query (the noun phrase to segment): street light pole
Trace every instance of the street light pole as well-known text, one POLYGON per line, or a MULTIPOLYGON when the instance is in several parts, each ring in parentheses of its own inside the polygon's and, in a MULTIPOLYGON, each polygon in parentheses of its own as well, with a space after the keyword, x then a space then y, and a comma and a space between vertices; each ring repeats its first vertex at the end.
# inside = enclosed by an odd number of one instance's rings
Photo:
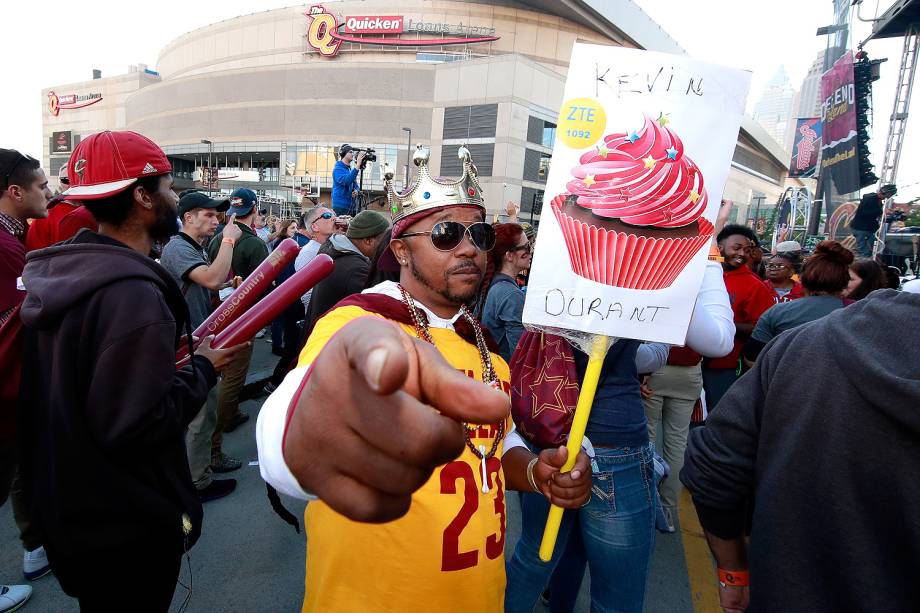
POLYGON ((408 189, 409 178, 411 158, 411 129, 406 127, 402 127, 402 130, 408 132, 407 147, 407 155, 406 168, 404 189, 408 189))
POLYGON ((202 139, 200 143, 208 145, 208 195, 211 196, 212 194, 212 157, 213 145, 212 141, 206 139, 202 139))

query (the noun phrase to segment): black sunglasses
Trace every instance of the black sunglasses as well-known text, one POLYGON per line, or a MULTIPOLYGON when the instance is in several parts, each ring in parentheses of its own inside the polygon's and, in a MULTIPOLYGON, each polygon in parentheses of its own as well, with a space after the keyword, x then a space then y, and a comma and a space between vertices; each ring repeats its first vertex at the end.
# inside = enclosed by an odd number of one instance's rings
POLYGON ((483 222, 477 222, 467 226, 459 222, 451 221, 442 221, 435 224, 430 231, 401 234, 398 238, 429 235, 433 246, 440 251, 452 251, 462 243, 465 235, 469 235, 471 241, 476 248, 481 251, 489 251, 494 247, 496 239, 494 228, 490 224, 483 222))
POLYGON ((5 190, 10 186, 9 182, 10 178, 14 173, 18 167, 22 162, 32 162, 37 161, 30 156, 18 152, 19 158, 15 161, 4 175, 4 185, 3 189, 5 190))
POLYGON ((528 252, 532 252, 532 243, 528 241, 527 243, 509 249, 509 252, 524 251, 528 252))

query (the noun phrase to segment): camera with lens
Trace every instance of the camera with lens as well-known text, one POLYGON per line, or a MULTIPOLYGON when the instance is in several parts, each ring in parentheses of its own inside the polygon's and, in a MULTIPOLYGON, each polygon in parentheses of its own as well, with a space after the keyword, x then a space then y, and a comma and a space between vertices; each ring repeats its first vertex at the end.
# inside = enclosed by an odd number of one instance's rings
POLYGON ((906 214, 901 210, 894 210, 891 214, 887 216, 885 222, 889 224, 896 222, 903 221, 906 219, 906 214))
POLYGON ((366 166, 368 162, 375 162, 377 158, 374 148, 354 148, 353 151, 355 151, 356 157, 359 152, 365 152, 365 156, 362 161, 360 168, 363 170, 366 166))

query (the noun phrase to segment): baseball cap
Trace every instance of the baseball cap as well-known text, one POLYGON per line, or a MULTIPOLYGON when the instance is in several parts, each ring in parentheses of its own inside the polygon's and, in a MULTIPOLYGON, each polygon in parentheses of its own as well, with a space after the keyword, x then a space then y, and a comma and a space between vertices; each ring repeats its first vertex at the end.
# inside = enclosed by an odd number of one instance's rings
POLYGON ((187 212, 197 208, 206 209, 214 209, 219 212, 226 212, 230 207, 230 202, 229 198, 217 199, 210 198, 206 193, 195 191, 190 191, 183 194, 180 198, 178 205, 178 209, 180 218, 187 212))
POLYGON ((67 174, 74 184, 64 193, 67 197, 79 200, 103 199, 122 192, 142 177, 165 175, 173 170, 163 150, 145 136, 131 131, 103 131, 89 136, 78 144, 68 163, 67 174))
POLYGON ((241 217, 245 217, 250 214, 257 204, 257 196, 253 190, 246 188, 239 188, 231 193, 229 200, 230 206, 227 213, 241 217))
POLYGON ((797 241, 792 240, 788 241, 784 241, 777 244, 775 248, 777 253, 793 252, 798 251, 802 251, 802 245, 797 241))

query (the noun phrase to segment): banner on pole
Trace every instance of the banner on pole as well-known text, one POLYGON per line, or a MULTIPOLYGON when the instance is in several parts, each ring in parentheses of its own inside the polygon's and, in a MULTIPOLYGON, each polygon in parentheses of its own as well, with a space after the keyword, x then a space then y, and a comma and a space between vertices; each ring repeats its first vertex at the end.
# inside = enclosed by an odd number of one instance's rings
POLYGON ((820 118, 798 118, 794 136, 789 174, 790 177, 813 177, 815 173, 822 136, 822 124, 820 118))
POLYGON ((824 178, 832 180, 837 192, 842 194, 859 191, 859 167, 856 153, 857 145, 855 91, 852 51, 848 51, 836 61, 833 67, 823 74, 821 82, 822 100, 822 118, 821 173, 827 173, 824 178))

